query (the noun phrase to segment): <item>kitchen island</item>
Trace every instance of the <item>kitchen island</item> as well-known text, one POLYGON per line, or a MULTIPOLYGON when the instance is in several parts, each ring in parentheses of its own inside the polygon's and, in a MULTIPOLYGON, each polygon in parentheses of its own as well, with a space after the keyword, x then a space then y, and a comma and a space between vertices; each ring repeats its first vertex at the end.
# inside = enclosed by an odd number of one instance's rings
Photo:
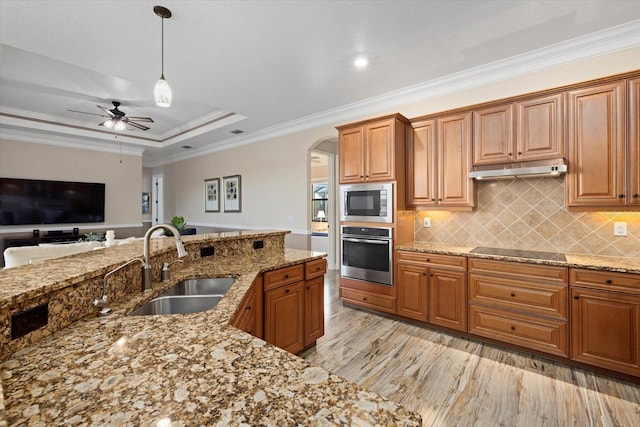
MULTIPOLYGON (((183 267, 176 265, 170 282, 155 281, 152 293, 128 293, 112 305, 113 314, 101 318, 91 314, 50 335, 12 353, 1 365, 6 420, 9 425, 45 425, 66 424, 103 425, 312 425, 420 425, 420 417, 394 403, 231 326, 230 321, 256 276, 262 272, 321 258, 324 254, 283 248, 284 232, 239 232, 234 235, 205 235, 184 237, 190 257, 183 267), (206 312, 184 315, 126 317, 133 309, 183 278, 233 276, 238 279, 217 306, 206 312), (234 248, 264 238, 266 250, 237 252, 234 248), (216 245, 216 257, 199 258, 196 249, 209 244, 216 245), (269 246, 268 238, 276 238, 279 243, 269 246)), ((0 310, 26 302, 25 293, 36 299, 47 293, 69 289, 68 305, 77 304, 73 289, 83 275, 104 274, 124 261, 142 255, 141 241, 129 245, 107 249, 83 258, 82 254, 44 264, 0 272, 0 286, 7 288, 19 278, 42 282, 42 277, 50 277, 44 285, 24 284, 22 293, 15 289, 0 294, 0 310)), ((166 256, 172 250, 173 238, 152 244, 152 256, 166 256)))

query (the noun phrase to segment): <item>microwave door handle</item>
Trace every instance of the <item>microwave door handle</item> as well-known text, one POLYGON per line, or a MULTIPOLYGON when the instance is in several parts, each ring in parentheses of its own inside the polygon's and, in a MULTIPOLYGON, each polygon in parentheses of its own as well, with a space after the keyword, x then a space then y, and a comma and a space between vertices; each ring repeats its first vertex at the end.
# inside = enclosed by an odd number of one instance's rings
POLYGON ((382 245, 388 245, 389 241, 387 240, 378 240, 360 239, 344 238, 341 240, 357 243, 366 243, 382 245))

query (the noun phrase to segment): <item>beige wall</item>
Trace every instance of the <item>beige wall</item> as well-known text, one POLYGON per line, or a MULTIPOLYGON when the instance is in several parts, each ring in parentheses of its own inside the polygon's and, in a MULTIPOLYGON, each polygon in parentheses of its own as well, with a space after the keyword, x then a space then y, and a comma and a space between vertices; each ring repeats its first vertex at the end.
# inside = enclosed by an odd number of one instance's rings
MULTIPOLYGON (((141 225, 142 156, 124 155, 41 144, 0 140, 0 176, 4 177, 38 179, 93 182, 105 183, 105 226, 116 227, 128 227, 141 225)), ((56 225, 39 227, 44 230, 48 229, 73 228, 72 223, 61 227, 56 225)), ((10 232, 15 229, 34 228, 29 226, 3 227, 3 232, 10 232)), ((80 226, 80 232, 85 228, 97 229, 98 223, 84 227, 80 226)))

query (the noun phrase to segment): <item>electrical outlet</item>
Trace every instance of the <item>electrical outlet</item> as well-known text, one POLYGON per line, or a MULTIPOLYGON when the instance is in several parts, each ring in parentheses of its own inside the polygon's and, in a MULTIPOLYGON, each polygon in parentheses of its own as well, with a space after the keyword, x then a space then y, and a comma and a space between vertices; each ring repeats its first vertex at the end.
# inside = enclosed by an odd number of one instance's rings
POLYGON ((627 222, 614 222, 614 236, 627 236, 627 222))
POLYGON ((423 217, 423 227, 426 228, 430 228, 431 226, 431 219, 429 217, 425 217, 424 219, 423 217))

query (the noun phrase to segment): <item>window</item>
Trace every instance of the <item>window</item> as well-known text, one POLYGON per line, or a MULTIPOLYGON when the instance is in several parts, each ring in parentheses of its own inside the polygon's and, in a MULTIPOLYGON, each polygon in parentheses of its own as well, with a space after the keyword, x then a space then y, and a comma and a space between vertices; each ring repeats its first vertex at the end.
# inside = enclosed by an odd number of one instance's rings
POLYGON ((312 184, 312 222, 327 222, 328 204, 328 183, 322 183, 320 184, 312 184))

